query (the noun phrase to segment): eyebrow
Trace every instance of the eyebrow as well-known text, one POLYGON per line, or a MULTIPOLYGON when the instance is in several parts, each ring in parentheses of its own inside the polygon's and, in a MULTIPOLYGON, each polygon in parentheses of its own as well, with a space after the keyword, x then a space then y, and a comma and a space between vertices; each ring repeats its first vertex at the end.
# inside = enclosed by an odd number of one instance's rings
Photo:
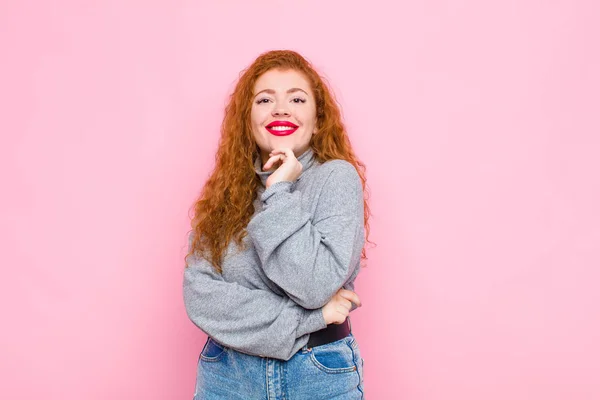
MULTIPOLYGON (((287 94, 293 93, 299 91, 301 91, 308 95, 308 93, 302 89, 298 88, 292 88, 286 91, 287 94)), ((261 93, 265 92, 271 94, 275 94, 275 90, 271 89, 265 89, 261 91, 257 93, 256 93, 254 97, 258 96, 261 93)))

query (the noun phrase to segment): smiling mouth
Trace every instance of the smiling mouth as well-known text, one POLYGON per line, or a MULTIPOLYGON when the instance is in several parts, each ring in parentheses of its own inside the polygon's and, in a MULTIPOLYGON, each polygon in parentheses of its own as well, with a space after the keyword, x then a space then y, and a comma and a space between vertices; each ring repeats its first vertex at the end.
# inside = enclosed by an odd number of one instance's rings
POLYGON ((284 136, 289 135, 295 132, 298 128, 298 126, 289 122, 285 121, 278 121, 268 125, 265 127, 268 132, 276 136, 284 136))

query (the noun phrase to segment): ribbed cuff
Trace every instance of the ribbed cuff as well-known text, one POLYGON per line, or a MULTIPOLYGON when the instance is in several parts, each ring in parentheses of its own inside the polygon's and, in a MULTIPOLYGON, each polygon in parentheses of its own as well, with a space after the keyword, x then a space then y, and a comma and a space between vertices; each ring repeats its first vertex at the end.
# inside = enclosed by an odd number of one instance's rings
POLYGON ((306 310, 305 314, 302 318, 298 327, 297 333, 297 337, 323 329, 327 327, 321 308, 313 310, 306 310))

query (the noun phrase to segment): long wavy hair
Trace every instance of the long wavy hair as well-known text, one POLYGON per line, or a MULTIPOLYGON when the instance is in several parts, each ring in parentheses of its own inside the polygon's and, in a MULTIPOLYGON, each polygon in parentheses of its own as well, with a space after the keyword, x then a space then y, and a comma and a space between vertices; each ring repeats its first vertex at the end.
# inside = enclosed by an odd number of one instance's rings
MULTIPOLYGON (((242 240, 247 234, 246 227, 255 211, 253 205, 261 180, 255 172, 254 159, 260 156, 260 150, 254 139, 251 124, 251 110, 254 87, 257 80, 264 73, 273 69, 298 71, 304 74, 310 83, 316 99, 317 117, 317 134, 313 135, 310 144, 316 160, 322 163, 328 160, 341 159, 348 161, 356 168, 362 182, 364 196, 364 225, 368 243, 370 210, 367 202, 368 196, 365 173, 365 165, 358 160, 352 148, 343 123, 340 110, 334 97, 322 78, 305 58, 296 52, 288 50, 276 50, 261 54, 253 63, 242 72, 226 107, 213 171, 206 182, 194 207, 194 215, 191 224, 194 235, 185 260, 188 267, 188 256, 199 254, 210 262, 217 273, 222 274, 222 259, 232 238, 238 246, 243 247, 242 240)), ((361 260, 366 260, 366 250, 364 246, 361 252, 361 260)))

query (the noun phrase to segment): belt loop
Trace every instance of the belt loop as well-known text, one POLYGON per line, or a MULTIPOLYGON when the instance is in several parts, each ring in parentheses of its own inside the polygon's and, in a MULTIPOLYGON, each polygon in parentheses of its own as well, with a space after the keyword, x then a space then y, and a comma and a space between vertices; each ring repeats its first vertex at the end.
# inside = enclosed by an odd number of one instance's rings
POLYGON ((308 347, 308 343, 304 345, 299 351, 300 352, 303 354, 308 353, 306 352, 310 352, 310 348, 308 347))

